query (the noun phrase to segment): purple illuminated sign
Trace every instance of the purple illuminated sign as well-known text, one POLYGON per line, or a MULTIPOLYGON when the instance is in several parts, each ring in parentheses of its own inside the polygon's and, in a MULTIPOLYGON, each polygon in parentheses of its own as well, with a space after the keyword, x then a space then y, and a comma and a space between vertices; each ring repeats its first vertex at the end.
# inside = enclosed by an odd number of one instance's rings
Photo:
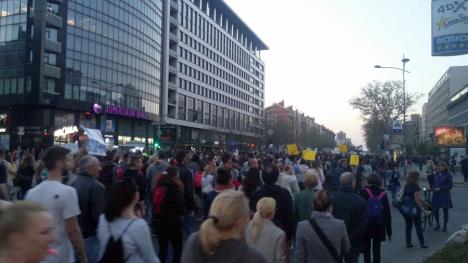
MULTIPOLYGON (((149 119, 148 113, 144 111, 127 108, 119 106, 107 105, 105 107, 105 113, 115 115, 128 117, 142 119, 149 119)), ((100 114, 103 113, 102 108, 103 107, 96 103, 93 105, 93 109, 96 114, 100 114)))

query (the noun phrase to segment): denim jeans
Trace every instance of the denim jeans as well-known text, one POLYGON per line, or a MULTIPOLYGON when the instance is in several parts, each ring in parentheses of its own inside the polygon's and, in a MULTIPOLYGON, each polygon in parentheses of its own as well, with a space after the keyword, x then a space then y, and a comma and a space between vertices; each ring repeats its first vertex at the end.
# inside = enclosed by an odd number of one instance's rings
POLYGON ((88 258, 88 262, 91 263, 96 263, 98 262, 99 252, 99 242, 97 237, 95 236, 87 238, 84 239, 85 250, 88 258))

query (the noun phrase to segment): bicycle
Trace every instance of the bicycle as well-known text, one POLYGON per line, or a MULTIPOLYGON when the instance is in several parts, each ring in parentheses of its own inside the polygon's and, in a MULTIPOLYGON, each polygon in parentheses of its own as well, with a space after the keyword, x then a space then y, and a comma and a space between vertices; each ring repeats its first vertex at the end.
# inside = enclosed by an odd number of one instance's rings
POLYGON ((428 225, 431 226, 433 225, 434 220, 434 216, 432 212, 432 206, 430 205, 432 196, 432 194, 431 190, 427 188, 423 188, 422 192, 423 194, 423 200, 424 204, 423 205, 428 213, 423 212, 422 219, 422 229, 424 232, 428 225))

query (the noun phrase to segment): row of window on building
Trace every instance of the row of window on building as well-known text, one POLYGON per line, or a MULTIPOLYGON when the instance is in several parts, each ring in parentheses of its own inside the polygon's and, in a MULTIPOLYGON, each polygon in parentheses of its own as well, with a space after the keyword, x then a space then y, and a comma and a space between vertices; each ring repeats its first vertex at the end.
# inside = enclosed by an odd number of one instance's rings
POLYGON ((234 99, 230 96, 227 96, 192 82, 183 78, 179 78, 179 88, 190 92, 211 100, 222 103, 241 110, 254 114, 260 117, 263 116, 263 110, 249 105, 241 101, 234 99))
MULTIPOLYGON (((208 15, 201 10, 192 8, 189 4, 182 2, 179 19, 182 26, 190 31, 216 49, 240 65, 249 70, 249 58, 253 53, 251 54, 245 50, 252 49, 247 46, 247 42, 245 38, 241 38, 238 29, 235 34, 233 24, 230 29, 224 28, 222 24, 220 25, 210 17, 210 19, 207 18, 208 15), (231 40, 236 38, 236 41, 231 40)), ((226 20, 224 26, 227 27, 226 20)))
MULTIPOLYGON (((195 65, 204 69, 209 73, 213 74, 243 89, 250 93, 263 98, 263 92, 256 88, 243 81, 235 76, 230 74, 223 69, 227 67, 217 67, 214 63, 210 63, 207 59, 203 58, 206 56, 200 56, 186 48, 182 46, 179 46, 179 57, 184 59, 190 62, 195 65)), ((260 87, 260 82, 247 75, 244 71, 236 67, 233 68, 239 70, 241 74, 246 76, 246 78, 250 78, 251 85, 257 83, 260 87)), ((225 64, 225 62, 229 65, 234 65, 218 56, 214 56, 222 59, 221 64, 225 64)))
POLYGON ((217 127, 227 129, 229 129, 241 132, 258 133, 259 131, 259 127, 262 123, 262 119, 253 117, 233 110, 184 95, 178 93, 178 119, 217 127))
MULTIPOLYGON (((193 38, 189 35, 181 31, 179 34, 179 38, 182 43, 184 43, 202 54, 206 57, 211 59, 219 64, 224 68, 228 69, 232 72, 244 79, 254 84, 254 78, 247 73, 248 72, 253 74, 261 80, 258 82, 262 82, 264 79, 263 74, 258 70, 251 66, 249 70, 247 70, 237 66, 233 63, 214 52, 207 47, 202 43, 193 38)), ((258 60, 256 63, 258 64, 258 60)), ((254 61, 253 59, 250 60, 254 61)))

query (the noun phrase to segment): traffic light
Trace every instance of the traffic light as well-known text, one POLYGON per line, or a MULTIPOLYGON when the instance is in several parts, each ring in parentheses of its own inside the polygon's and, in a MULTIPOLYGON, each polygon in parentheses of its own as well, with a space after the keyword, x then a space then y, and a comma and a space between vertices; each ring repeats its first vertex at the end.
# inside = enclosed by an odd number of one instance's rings
POLYGON ((154 141, 154 144, 153 145, 155 150, 158 150, 160 147, 160 145, 158 141, 154 141))
POLYGON ((42 135, 47 137, 48 135, 49 137, 49 129, 48 128, 44 128, 42 132, 42 135))

